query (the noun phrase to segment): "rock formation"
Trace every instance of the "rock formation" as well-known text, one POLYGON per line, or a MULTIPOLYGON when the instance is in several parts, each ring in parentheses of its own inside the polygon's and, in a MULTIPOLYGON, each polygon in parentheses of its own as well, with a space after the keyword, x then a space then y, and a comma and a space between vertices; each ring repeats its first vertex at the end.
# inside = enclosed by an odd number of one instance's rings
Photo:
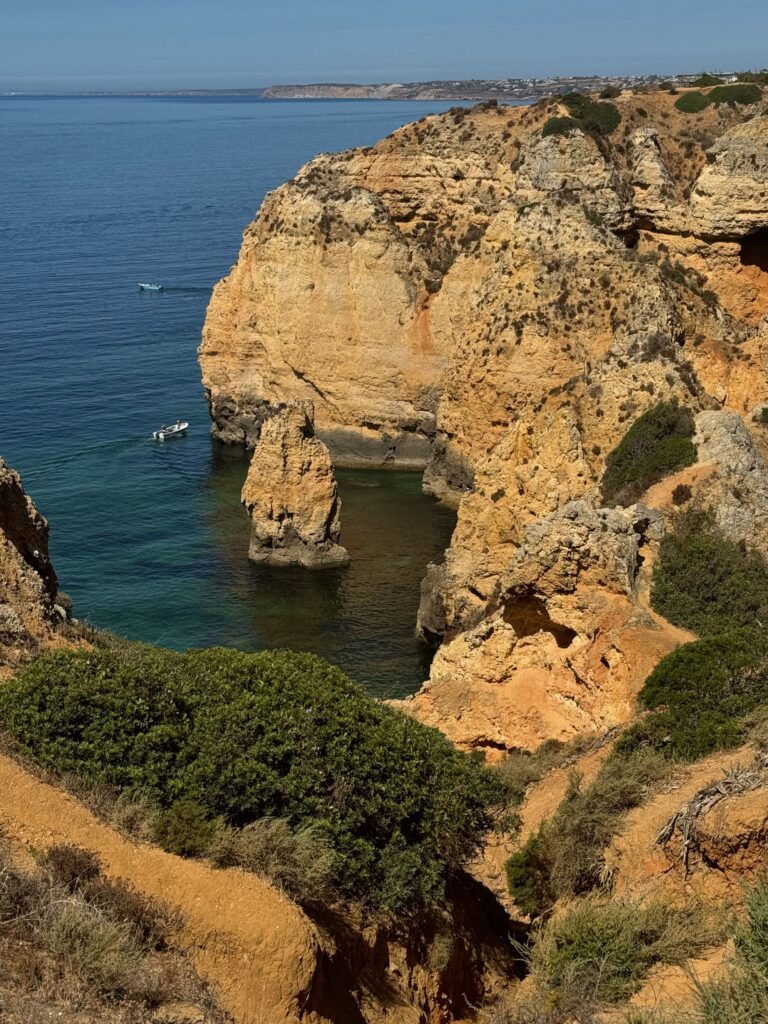
POLYGON ((19 475, 0 457, 0 664, 15 664, 45 641, 51 639, 57 627, 67 620, 67 600, 58 595, 56 574, 50 561, 48 550, 48 524, 24 490, 19 475))
POLYGON ((263 422, 242 493, 242 500, 252 521, 249 557, 253 562, 280 565, 298 564, 308 568, 323 568, 344 565, 349 561, 348 552, 339 545, 341 504, 328 448, 314 435, 312 403, 295 402, 275 409, 263 422))
POLYGON ((429 682, 403 707, 421 720, 438 727, 461 747, 493 753, 517 747, 534 750, 546 739, 566 740, 580 733, 608 729, 631 718, 635 694, 657 661, 688 637, 685 633, 655 618, 641 598, 640 567, 665 532, 662 514, 639 505, 626 510, 596 509, 583 500, 573 502, 529 525, 487 600, 464 609, 462 629, 438 649, 429 682))
POLYGON ((459 507, 456 530, 443 562, 426 573, 419 622, 422 635, 439 646, 430 681, 411 709, 465 746, 504 749, 622 720, 647 667, 684 636, 652 618, 643 604, 643 575, 655 545, 656 520, 632 526, 631 514, 599 509, 599 483, 607 456, 639 415, 660 401, 675 399, 696 414, 701 463, 693 475, 702 494, 720 495, 731 531, 762 544, 761 476, 747 465, 768 451, 755 411, 768 403, 768 120, 761 115, 766 101, 746 107, 713 104, 696 116, 679 112, 673 95, 661 92, 615 99, 622 120, 611 136, 541 134, 547 118, 569 113, 556 99, 517 109, 483 105, 423 119, 369 149, 319 157, 266 199, 230 276, 215 287, 199 355, 217 437, 254 444, 270 402, 312 398, 316 402, 318 431, 338 463, 424 466, 424 488, 459 507), (567 549, 593 542, 643 547, 646 564, 633 574, 598 561, 578 568, 573 589, 540 592, 533 539, 541 529, 567 549), (748 523, 737 508, 740 492, 755 497, 748 523), (524 625, 509 609, 521 607, 520 587, 528 587, 524 625))

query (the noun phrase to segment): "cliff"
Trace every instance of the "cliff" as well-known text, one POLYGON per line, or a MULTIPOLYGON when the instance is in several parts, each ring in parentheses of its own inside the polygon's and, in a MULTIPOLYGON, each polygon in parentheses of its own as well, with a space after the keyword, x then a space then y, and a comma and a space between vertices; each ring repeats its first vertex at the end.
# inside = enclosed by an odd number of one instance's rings
POLYGON ((17 664, 44 644, 53 640, 62 624, 66 622, 68 615, 66 598, 58 594, 57 578, 49 557, 48 546, 48 524, 24 490, 19 475, 0 457, 0 666, 17 664))
MULTIPOLYGON (((764 445, 755 416, 768 398, 765 379, 768 300, 768 126, 760 105, 711 105, 695 116, 676 109, 673 94, 617 97, 618 126, 609 136, 571 124, 565 133, 541 131, 550 120, 572 112, 557 99, 518 109, 486 105, 423 119, 368 149, 318 157, 266 199, 230 275, 215 287, 199 354, 216 437, 253 445, 271 404, 294 399, 315 401, 317 430, 337 463, 423 467, 425 489, 459 506, 457 527, 443 563, 427 571, 419 619, 421 634, 440 647, 427 685, 410 708, 464 746, 497 751, 625 721, 644 674, 681 636, 649 614, 642 594, 657 538, 600 508, 599 485, 607 457, 639 415, 661 401, 675 401, 701 415, 729 411, 759 448, 764 445), (574 568, 571 590, 540 587, 537 547, 543 531, 570 550, 602 537, 643 550, 634 569, 631 556, 619 568, 589 561, 574 568)), ((751 517, 758 519, 760 485, 754 485, 751 517)))

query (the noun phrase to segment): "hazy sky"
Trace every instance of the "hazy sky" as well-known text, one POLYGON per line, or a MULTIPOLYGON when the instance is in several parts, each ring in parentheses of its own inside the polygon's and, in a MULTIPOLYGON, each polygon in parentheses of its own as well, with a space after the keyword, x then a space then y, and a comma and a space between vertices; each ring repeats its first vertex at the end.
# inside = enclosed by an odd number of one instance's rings
POLYGON ((254 87, 278 82, 345 81, 403 81, 430 78, 500 77, 592 72, 695 71, 705 68, 763 67, 768 64, 768 0, 463 0, 139 0, 0 0, 0 89, 254 87))

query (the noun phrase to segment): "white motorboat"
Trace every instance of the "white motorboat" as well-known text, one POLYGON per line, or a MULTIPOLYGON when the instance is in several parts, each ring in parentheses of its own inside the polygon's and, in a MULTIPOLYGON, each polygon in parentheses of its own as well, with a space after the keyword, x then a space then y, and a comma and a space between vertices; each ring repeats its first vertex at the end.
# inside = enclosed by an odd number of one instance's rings
POLYGON ((163 291, 163 285, 158 283, 153 283, 139 282, 138 285, 139 289, 143 290, 152 291, 163 291))
POLYGON ((177 420, 173 425, 162 425, 158 430, 154 431, 152 435, 153 439, 161 441, 183 435, 187 430, 189 425, 188 421, 177 420))

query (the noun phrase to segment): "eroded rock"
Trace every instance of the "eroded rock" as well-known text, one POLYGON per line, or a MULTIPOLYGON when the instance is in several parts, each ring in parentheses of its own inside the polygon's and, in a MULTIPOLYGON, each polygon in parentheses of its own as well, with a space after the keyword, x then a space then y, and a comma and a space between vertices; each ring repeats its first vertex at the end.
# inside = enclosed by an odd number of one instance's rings
POLYGON ((13 664, 36 650, 40 644, 52 638, 57 628, 68 616, 68 611, 59 603, 57 578, 48 553, 48 524, 24 490, 19 474, 0 457, 0 664, 13 664))
POLYGON ((340 544, 340 498, 328 448, 314 434, 312 404, 296 402, 275 409, 263 422, 241 497, 252 523, 249 557, 253 562, 277 565, 299 565, 309 568, 324 568, 345 565, 349 560, 349 554, 340 544))
POLYGON ((635 694, 654 665, 688 635, 657 620, 645 607, 638 592, 638 574, 644 555, 660 541, 664 531, 662 514, 640 505, 625 510, 597 509, 585 501, 575 501, 531 524, 481 609, 478 605, 462 630, 445 642, 435 657, 429 682, 404 707, 422 721, 439 727, 463 749, 480 749, 491 755, 517 747, 534 749, 546 739, 564 740, 581 732, 606 729, 626 721, 631 715, 635 694))

